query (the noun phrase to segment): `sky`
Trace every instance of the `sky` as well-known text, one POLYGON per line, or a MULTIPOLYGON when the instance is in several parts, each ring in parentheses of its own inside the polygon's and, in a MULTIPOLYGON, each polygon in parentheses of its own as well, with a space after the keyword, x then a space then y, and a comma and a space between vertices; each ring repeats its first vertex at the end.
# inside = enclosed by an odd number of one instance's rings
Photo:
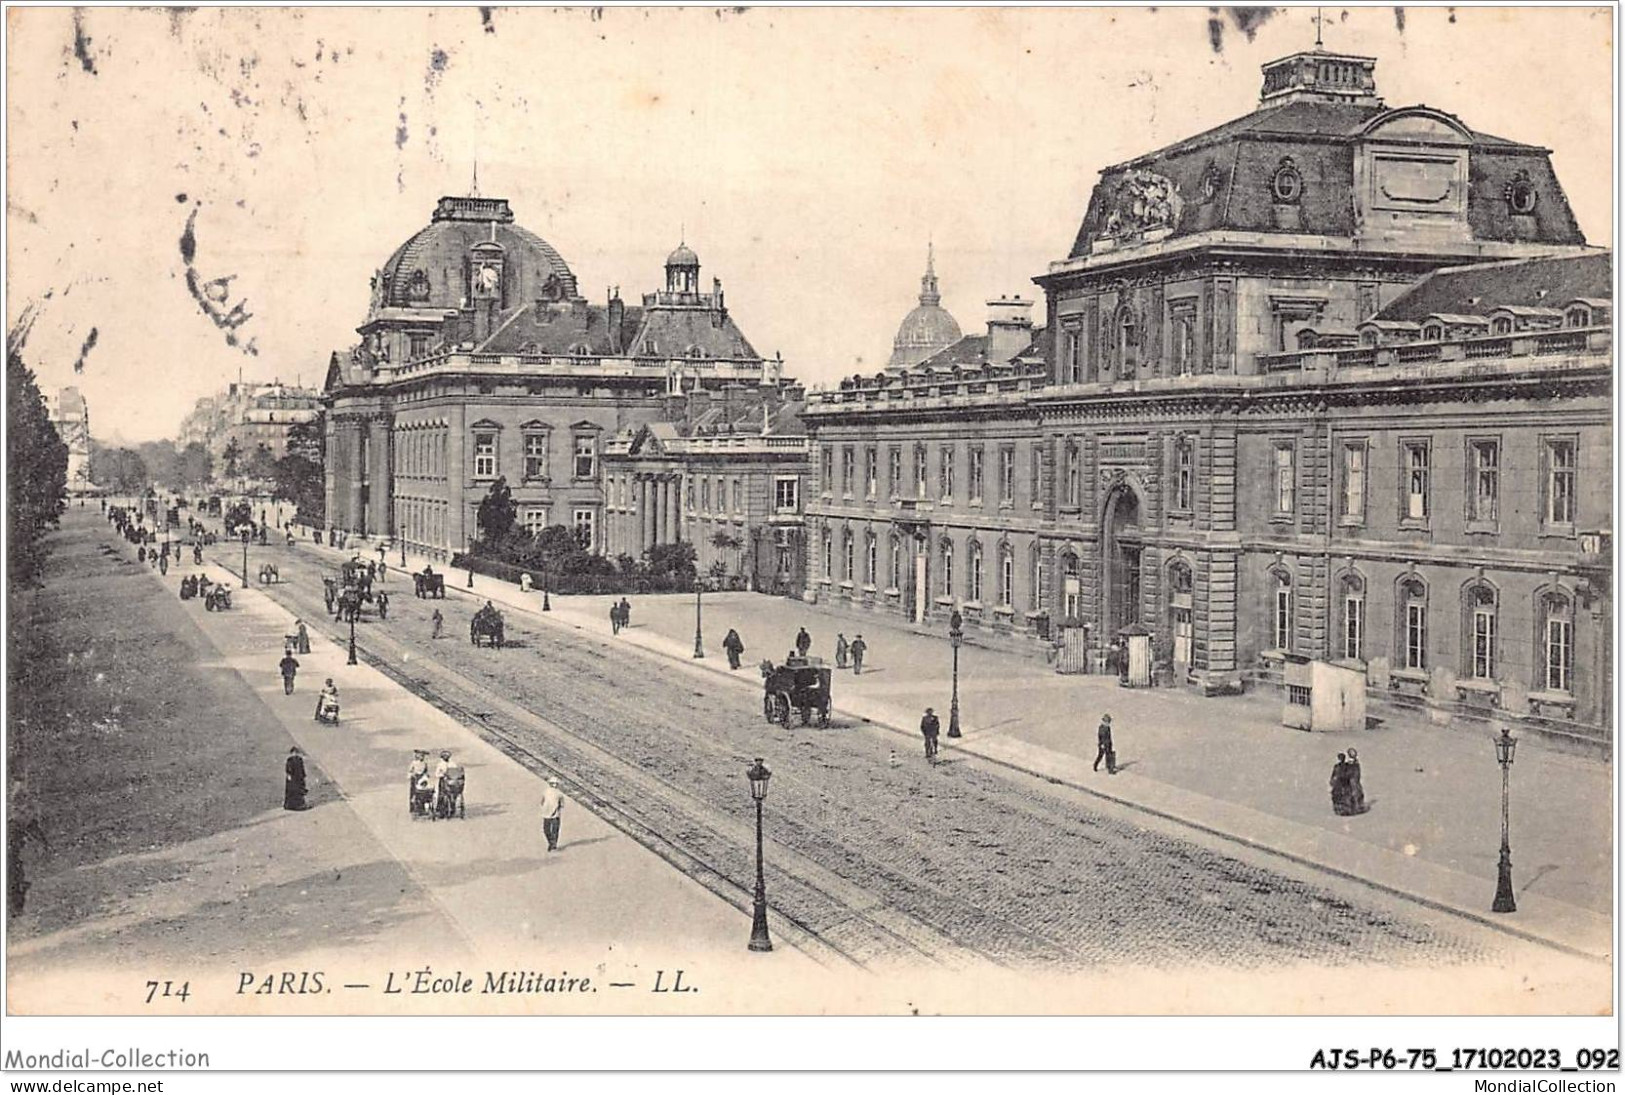
MULTIPOLYGON (((685 240, 726 288, 731 312, 760 352, 783 354, 790 373, 815 386, 883 366, 899 321, 914 304, 930 240, 946 305, 968 334, 982 330, 990 296, 1042 297, 1030 279, 1067 254, 1100 169, 1241 115, 1256 107, 1262 63, 1314 45, 1316 8, 1253 10, 1167 7, 1097 9, 434 9, 7 9, 7 320, 36 310, 26 358, 46 388, 76 383, 85 394, 97 438, 137 442, 172 435, 195 400, 238 378, 321 384, 330 352, 350 346, 368 305, 370 274, 428 218, 440 195, 469 193, 476 162, 480 194, 509 198, 517 219, 562 252, 590 301, 617 285, 628 299, 660 287, 665 254, 685 240), (180 244, 191 220, 193 283, 180 244)), ((1587 239, 1605 246, 1613 237, 1612 13, 1605 8, 1324 8, 1326 48, 1377 57, 1378 90, 1392 107, 1420 102, 1455 113, 1474 129, 1547 147, 1587 239)))

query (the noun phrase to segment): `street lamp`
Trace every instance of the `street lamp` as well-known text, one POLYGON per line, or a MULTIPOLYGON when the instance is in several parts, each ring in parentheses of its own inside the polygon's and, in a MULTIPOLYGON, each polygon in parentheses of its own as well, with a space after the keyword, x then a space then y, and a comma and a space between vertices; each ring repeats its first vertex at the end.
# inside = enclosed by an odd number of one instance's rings
POLYGON ((766 895, 763 862, 763 806, 771 773, 765 766, 762 758, 756 758, 754 764, 746 772, 756 809, 756 884, 754 898, 753 923, 748 949, 757 952, 770 952, 773 948, 768 932, 766 895))
POLYGON ((242 561, 242 582, 244 590, 249 587, 248 564, 248 551, 250 536, 249 530, 245 527, 241 534, 243 552, 242 561))
POLYGON ((542 609, 543 612, 551 612, 550 604, 549 581, 549 576, 546 558, 544 556, 542 567, 544 591, 544 599, 542 609))
POLYGON ((347 665, 358 665, 355 637, 355 625, 358 606, 352 606, 346 610, 349 615, 349 637, 347 665))
MULTIPOLYGON (((702 641, 701 618, 701 596, 703 584, 700 578, 696 577, 695 584, 696 606, 696 625, 694 651, 692 657, 696 659, 701 659, 705 657, 702 641)), ((765 788, 765 775, 763 785, 765 788)))
POLYGON ((958 687, 958 670, 959 650, 963 637, 961 614, 956 609, 950 618, 949 633, 950 642, 953 653, 952 690, 949 725, 947 736, 951 738, 958 738, 962 737, 960 727, 958 687))
POLYGON ((1517 739, 1512 736, 1509 728, 1503 727, 1500 738, 1492 738, 1502 773, 1501 842, 1498 869, 1498 880, 1492 911, 1498 913, 1509 913, 1517 911, 1512 881, 1512 867, 1509 837, 1509 777, 1514 758, 1517 739))

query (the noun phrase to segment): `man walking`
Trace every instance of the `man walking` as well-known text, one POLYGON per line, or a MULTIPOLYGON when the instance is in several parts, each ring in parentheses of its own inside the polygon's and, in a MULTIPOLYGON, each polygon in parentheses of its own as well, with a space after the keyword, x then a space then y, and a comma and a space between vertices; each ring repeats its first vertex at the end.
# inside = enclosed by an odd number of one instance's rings
POLYGON ((834 650, 836 669, 847 669, 847 658, 849 650, 849 645, 843 633, 838 633, 837 639, 834 650))
POLYGON ((434 612, 431 618, 432 630, 431 638, 436 640, 441 638, 443 629, 443 617, 438 607, 434 612))
POLYGON ((938 751, 938 741, 940 730, 940 723, 932 708, 927 708, 921 722, 920 727, 924 741, 925 755, 928 761, 935 761, 938 751))
POLYGON ((795 640, 795 646, 800 656, 804 659, 807 655, 812 643, 810 635, 804 627, 801 627, 795 640))
POLYGON ((849 649, 854 675, 860 675, 866 650, 866 644, 860 632, 850 645, 849 649))
POLYGON ((544 835, 547 841, 548 851, 557 850, 559 839, 562 813, 566 800, 559 788, 559 781, 557 777, 549 777, 541 805, 544 835))
POLYGON ((1110 714, 1104 714, 1097 732, 1098 749, 1092 770, 1097 771, 1103 758, 1106 762, 1109 775, 1113 775, 1117 772, 1112 734, 1112 722, 1110 714))
POLYGON ((294 691, 295 676, 299 665, 298 661, 294 658, 291 649, 285 648, 284 655, 279 664, 280 671, 284 686, 284 695, 292 695, 294 691))
POLYGON ((619 603, 620 613, 620 627, 623 629, 630 627, 630 618, 631 606, 628 600, 623 597, 619 603))
POLYGON ((610 606, 609 613, 612 630, 612 635, 618 635, 621 625, 621 610, 619 602, 612 602, 610 606))

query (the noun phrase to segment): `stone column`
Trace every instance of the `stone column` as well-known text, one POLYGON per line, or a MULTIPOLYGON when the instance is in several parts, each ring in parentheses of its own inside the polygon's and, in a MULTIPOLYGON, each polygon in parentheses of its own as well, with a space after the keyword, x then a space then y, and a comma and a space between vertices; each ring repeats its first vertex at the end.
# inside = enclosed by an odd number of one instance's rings
POLYGON ((669 493, 669 480, 663 473, 657 480, 656 484, 657 498, 657 544, 664 544, 671 543, 669 493))
POLYGON ((353 418, 346 421, 344 426, 348 476, 347 504, 343 528, 353 532, 359 528, 362 514, 362 488, 365 471, 363 464, 362 422, 353 418))
POLYGON ((640 475, 638 479, 640 542, 639 555, 648 550, 654 543, 654 494, 650 477, 646 475, 640 475))
POLYGON ((372 467, 369 477, 370 493, 369 531, 376 536, 390 536, 394 530, 392 481, 393 435, 391 427, 391 416, 386 413, 377 413, 369 423, 370 434, 369 451, 372 467))

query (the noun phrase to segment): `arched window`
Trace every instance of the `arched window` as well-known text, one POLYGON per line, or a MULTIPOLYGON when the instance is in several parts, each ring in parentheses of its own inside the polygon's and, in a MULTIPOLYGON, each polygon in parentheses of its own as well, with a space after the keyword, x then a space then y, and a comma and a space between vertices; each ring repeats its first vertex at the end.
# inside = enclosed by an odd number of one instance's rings
POLYGON ((1492 332, 1496 335, 1509 335, 1513 333, 1514 327, 1513 321, 1510 317, 1502 316, 1494 319, 1492 323, 1492 332))
POLYGON ((1039 544, 1034 543, 1030 552, 1031 576, 1029 610, 1036 613, 1047 612, 1047 584, 1048 580, 1047 567, 1039 544))
POLYGON ((866 536, 866 583, 870 586, 876 585, 878 577, 878 550, 876 536, 870 531, 866 536))
POLYGON ((1397 587, 1396 604, 1397 644, 1400 667, 1407 670, 1426 671, 1428 659, 1428 618, 1427 587, 1420 578, 1411 576, 1401 579, 1397 587))
POLYGON ((1380 339, 1378 330, 1374 328, 1370 328, 1361 332, 1360 337, 1360 343, 1363 348, 1376 348, 1379 344, 1380 339))
POLYGON ((849 582, 855 580, 854 537, 849 529, 843 534, 843 547, 844 577, 849 582))
POLYGON ((1466 656, 1465 672, 1470 679, 1490 681, 1498 678, 1498 602, 1495 589, 1486 582, 1477 582, 1465 588, 1463 594, 1463 645, 1466 656))
POLYGON ((1126 305, 1119 309, 1116 321, 1116 341, 1117 355, 1123 375, 1132 372, 1135 365, 1139 340, 1138 319, 1132 307, 1126 305))
POLYGON ((1538 659, 1540 670, 1538 683, 1545 692, 1571 693, 1573 688, 1574 642, 1574 616, 1572 600, 1561 592, 1549 592, 1541 596, 1539 604, 1540 625, 1538 659))
POLYGON ((978 604, 982 602, 983 584, 983 553, 979 543, 973 540, 968 546, 967 557, 967 600, 978 604))
POLYGON ((1592 326, 1592 318, 1591 309, 1583 305, 1578 305, 1569 309, 1566 315, 1566 325, 1571 328, 1580 328, 1592 326))
POLYGON ((1424 326, 1421 333, 1421 337, 1423 341, 1442 341, 1444 337, 1444 330, 1441 324, 1429 324, 1424 326))
POLYGON ((705 351, 700 345, 690 345, 685 352, 688 358, 697 360, 705 358, 705 351))
POLYGON ((1364 660, 1363 640, 1366 614, 1366 588, 1364 580, 1357 574, 1345 574, 1340 583, 1341 637, 1341 654, 1344 659, 1364 660))
POLYGON ((898 536, 894 535, 890 538, 889 555, 889 589, 899 590, 902 584, 903 576, 902 562, 903 558, 902 542, 898 536))
POLYGON ((1081 618, 1081 577, 1078 557, 1070 552, 1062 555, 1063 593, 1063 613, 1066 618, 1075 620, 1081 618))
POLYGON ((1292 648, 1293 622, 1293 587, 1290 573, 1283 568, 1271 571, 1271 594, 1272 650, 1287 651, 1292 648))
POLYGON ((954 549, 951 541, 944 539, 941 544, 941 574, 942 580, 941 587, 943 596, 952 598, 954 594, 953 575, 954 549))
POLYGON ((1014 551, 1008 544, 1003 544, 999 551, 999 605, 1008 608, 1013 606, 1015 568, 1014 551))
POLYGON ((1174 561, 1169 568, 1169 592, 1174 595, 1190 595, 1192 591, 1192 574, 1189 566, 1182 561, 1174 561))

